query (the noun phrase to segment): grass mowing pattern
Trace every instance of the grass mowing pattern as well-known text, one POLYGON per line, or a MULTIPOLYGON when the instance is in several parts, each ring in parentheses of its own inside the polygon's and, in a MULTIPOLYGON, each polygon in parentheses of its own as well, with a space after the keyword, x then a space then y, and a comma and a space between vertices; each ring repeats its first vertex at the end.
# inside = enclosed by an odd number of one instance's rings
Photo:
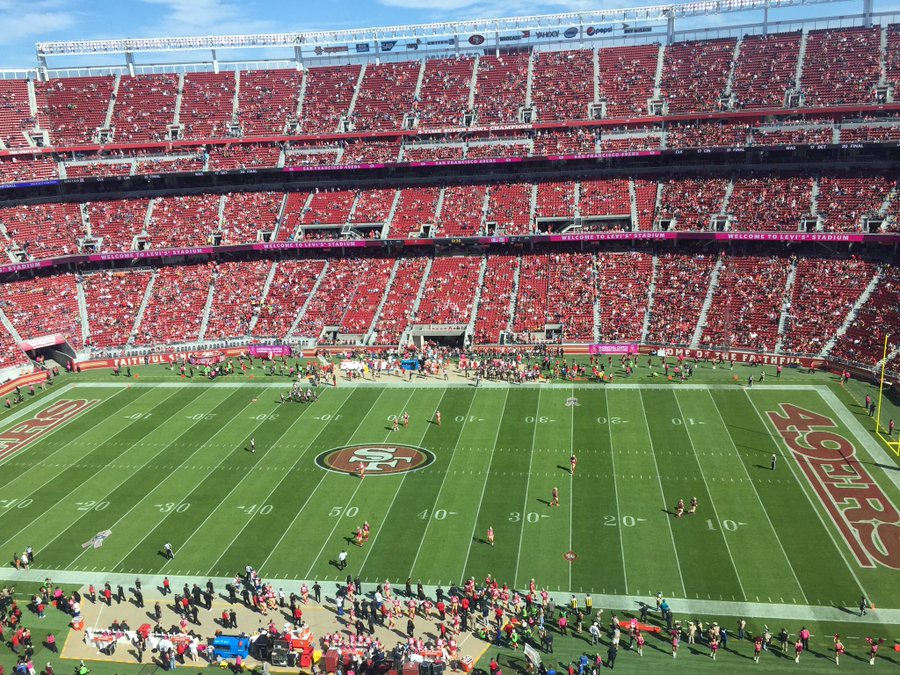
POLYGON ((863 592, 881 607, 900 607, 895 569, 859 567, 819 500, 776 435, 765 414, 786 401, 832 418, 893 503, 900 504, 897 486, 871 462, 861 443, 817 389, 616 387, 492 388, 452 387, 341 388, 325 390, 315 405, 278 404, 277 389, 247 382, 245 386, 97 387, 85 381, 63 397, 99 399, 94 407, 0 465, 8 506, 0 509, 0 540, 7 551, 35 547, 41 569, 228 576, 252 563, 268 578, 335 580, 344 576, 333 564, 341 547, 350 550, 348 571, 366 581, 449 583, 490 574, 522 589, 531 578, 551 590, 649 596, 661 589, 667 597, 851 606, 863 592), (322 470, 313 462, 320 453, 342 445, 393 442, 426 447, 436 455, 434 464, 414 472, 366 479, 322 470), (698 497, 698 514, 674 519, 675 502, 698 497), (356 549, 352 535, 366 519, 373 527, 368 545, 356 549), (114 531, 101 548, 82 549, 82 544, 104 528, 114 531), (410 414, 410 428, 391 432, 393 415, 410 414), (171 540, 177 559, 165 562, 159 550, 171 540), (560 507, 548 506, 552 487, 560 489, 560 507), (578 456, 577 474, 569 475, 569 456, 578 456), (488 526, 495 530, 496 546, 485 544, 488 526), (437 409, 442 410, 442 427, 432 423, 437 409), (779 457, 776 472, 768 466, 772 453, 779 457), (571 549, 578 557, 571 563, 563 555, 571 549))

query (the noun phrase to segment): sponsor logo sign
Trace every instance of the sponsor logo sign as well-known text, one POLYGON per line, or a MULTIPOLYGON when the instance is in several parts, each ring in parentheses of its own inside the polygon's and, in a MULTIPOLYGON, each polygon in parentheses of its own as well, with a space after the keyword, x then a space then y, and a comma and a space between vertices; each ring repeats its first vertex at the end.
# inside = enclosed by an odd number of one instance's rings
POLYGON ((609 26, 599 27, 594 27, 592 26, 585 29, 585 31, 588 36, 592 36, 602 34, 607 34, 613 32, 613 27, 609 26))
POLYGON ((346 45, 341 45, 337 46, 330 46, 326 47, 318 46, 315 47, 314 52, 317 55, 330 54, 345 53, 349 51, 349 47, 346 45))
POLYGON ((370 51, 370 43, 356 43, 355 48, 357 53, 366 53, 370 51))
POLYGON ((381 51, 385 52, 389 52, 393 50, 398 41, 396 40, 382 40, 380 44, 381 51))
POLYGON ((355 475, 363 468, 367 477, 399 474, 417 470, 432 464, 435 460, 434 454, 428 450, 416 446, 387 443, 373 443, 343 446, 326 451, 317 456, 315 461, 318 466, 329 471, 355 475))
POLYGON ((574 27, 571 27, 565 30, 563 34, 565 38, 570 39, 576 37, 578 34, 578 28, 574 27))
POLYGON ((600 354, 638 354, 638 345, 631 343, 611 343, 609 344, 590 344, 588 353, 593 355, 600 354))
POLYGON ((38 412, 34 418, 18 423, 0 434, 0 460, 8 457, 41 438, 65 423, 73 419, 98 402, 98 400, 73 400, 65 399, 56 402, 42 411, 38 412))
POLYGON ((476 46, 482 45, 485 41, 485 36, 478 34, 476 34, 469 37, 468 41, 471 45, 476 46))
POLYGON ((859 565, 864 568, 874 568, 878 564, 900 571, 900 514, 866 467, 857 457, 854 445, 842 435, 831 430, 837 426, 831 418, 791 404, 780 404, 778 411, 766 411, 769 418, 824 506, 859 565))

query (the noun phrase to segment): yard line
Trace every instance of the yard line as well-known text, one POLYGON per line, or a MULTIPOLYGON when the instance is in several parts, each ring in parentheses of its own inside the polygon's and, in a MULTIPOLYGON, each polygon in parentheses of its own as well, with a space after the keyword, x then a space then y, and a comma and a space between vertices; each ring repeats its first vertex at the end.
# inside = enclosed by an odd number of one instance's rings
MULTIPOLYGON (((405 472, 385 514, 384 521, 386 522, 392 509, 398 495, 406 479, 410 472, 405 472)), ((375 533, 367 552, 359 568, 361 573, 364 568, 370 554, 379 535, 383 528, 381 526, 375 533)), ((465 428, 474 398, 474 394, 466 413, 466 418, 463 423, 463 428, 465 428)), ((450 462, 455 454, 457 448, 462 434, 461 430, 451 455, 450 462)), ((440 406, 446 394, 446 390, 443 391, 435 409, 440 411, 440 406)), ((419 444, 423 442, 428 430, 427 425, 420 437, 419 444)), ((445 473, 444 480, 442 480, 441 488, 443 487, 443 483, 446 479, 447 473, 445 473)), ((430 522, 430 518, 426 524, 426 532, 427 527, 430 522)), ((450 463, 448 462, 448 473, 450 463)), ((439 488, 438 496, 441 494, 439 488)), ((424 541, 424 534, 421 540, 424 541)))
MULTIPOLYGON (((529 464, 523 509, 521 515, 521 521, 520 538, 518 548, 514 578, 513 588, 518 588, 517 584, 519 568, 522 553, 521 549, 527 520, 529 492, 532 465, 535 449, 534 447, 538 422, 538 417, 540 413, 540 405, 543 389, 538 389, 539 394, 534 421, 534 427, 532 445, 529 451, 529 464)), ((569 501, 571 504, 571 495, 569 495, 569 501)))
MULTIPOLYGON (((37 515, 4 543, 4 545, 8 543, 42 517, 51 509, 54 508, 77 491, 83 485, 94 479, 95 475, 91 474, 83 481, 77 485, 71 486, 68 492, 64 495, 62 499, 58 500, 42 513, 37 515)), ((30 491, 26 497, 40 493, 40 492, 46 484, 58 478, 66 470, 64 469, 44 482, 40 488, 30 491)), ((168 396, 157 404, 153 409, 164 403, 176 393, 174 392, 168 396)), ((51 541, 44 545, 44 548, 61 535, 63 531, 60 531, 51 541)), ((137 443, 133 443, 124 451, 126 452, 134 447, 137 443)), ((182 411, 190 402, 178 409, 182 411)), ((126 428, 131 425, 138 420, 133 420, 126 428)), ((197 399, 191 399, 192 402, 197 399)))
MULTIPOLYGON (((267 501, 288 477, 313 446, 315 442, 329 425, 331 420, 328 420, 319 431, 306 445, 293 464, 274 485, 265 498, 258 503, 265 504, 267 501)), ((252 514, 243 527, 239 528, 231 541, 222 550, 222 552, 207 572, 207 576, 213 571, 221 559, 249 525, 252 520, 252 514)), ((304 418, 307 411, 314 407, 308 404, 303 411, 281 436, 270 446, 273 448, 280 443, 285 434, 292 430, 295 424, 304 418)), ((342 409, 345 404, 350 397, 349 394, 340 405, 338 411, 342 409)), ((224 501, 212 512, 214 513, 224 503, 224 501)), ((320 481, 324 479, 324 473, 320 481)), ((345 391, 341 389, 341 394, 345 391)), ((259 569, 263 569, 261 565, 259 569)))
POLYGON ((795 571, 764 505, 736 446, 723 416, 722 416, 717 403, 711 392, 707 392, 713 403, 715 409, 720 418, 727 433, 728 438, 735 452, 747 478, 751 485, 767 521, 775 536, 776 540, 796 582, 805 603, 809 602, 795 571))
MULTIPOLYGON (((696 459, 701 478, 703 481, 710 499, 710 503, 715 514, 717 512, 709 485, 705 478, 701 460, 697 452, 689 430, 690 425, 683 425, 688 436, 691 447, 696 459)), ((735 571, 737 581, 744 600, 748 599, 742 584, 739 571, 730 549, 727 538, 722 530, 721 535, 735 571)), ((684 419, 684 415, 676 393, 673 390, 673 396, 679 411, 679 415, 684 419)))
MULTIPOLYGON (((569 509, 569 528, 568 551, 573 551, 573 530, 574 494, 574 477, 571 465, 570 466, 570 472, 569 509)), ((570 457, 574 456, 574 415, 575 405, 570 406, 571 411, 570 420, 570 457)), ((572 589, 572 563, 568 562, 568 588, 572 589)), ((571 397, 575 399, 575 388, 572 384, 571 393, 571 397)))
MULTIPOLYGON (((215 432, 211 435, 207 441, 198 447, 179 464, 169 472, 166 477, 159 481, 159 485, 163 485, 169 477, 173 474, 191 458, 195 456, 202 448, 207 447, 212 439, 217 437, 220 432, 229 427, 231 422, 237 421, 246 408, 254 402, 251 398, 245 405, 231 420, 223 425, 215 432)), ((140 539, 130 551, 110 569, 114 569, 120 565, 144 542, 149 535, 149 531, 144 537, 140 539)), ((207 477, 221 465, 230 454, 225 454, 216 465, 207 471, 207 474, 195 483, 198 485, 204 481, 207 477)), ((154 493, 156 488, 154 488, 118 520, 116 524, 126 517, 130 512, 154 493)), ((258 428, 263 423, 259 423, 254 429, 258 428)))
POLYGON ((786 453, 781 441, 773 434, 768 422, 762 415, 750 396, 748 389, 743 389, 747 398, 782 457, 799 485, 802 492, 808 499, 813 510, 819 518, 822 524, 845 563, 851 575, 856 582, 863 595, 867 598, 871 597, 861 583, 853 567, 847 558, 843 547, 839 545, 833 534, 831 529, 825 521, 815 503, 808 493, 805 483, 797 474, 797 469, 794 464, 793 457, 786 453))
MULTIPOLYGON (((330 533, 324 540, 321 548, 311 565, 305 576, 309 577, 323 552, 339 526, 344 515, 336 517, 336 521, 330 533)), ((375 401, 370 408, 369 412, 361 417, 360 423, 350 437, 352 439, 380 399, 386 389, 382 389, 375 401)), ((347 505, 351 504, 354 498, 364 481, 364 478, 358 478, 356 486, 346 502, 347 505)), ((412 397, 414 390, 413 390, 402 407, 401 411, 407 407, 412 397)), ((393 432, 388 431, 383 442, 387 442, 393 432)))
MULTIPOLYGON (((474 401, 477 396, 477 388, 471 398, 463 425, 447 466, 447 469, 440 485, 435 501, 435 507, 439 503, 453 459, 458 448, 466 425, 468 421, 474 401)), ((432 510, 424 531, 420 540, 420 544, 418 548, 408 575, 411 579, 416 564, 427 536, 434 514, 432 510)), ((366 563, 364 559, 363 565, 366 563)))
POLYGON ((473 525, 472 533, 470 537, 466 558, 461 572, 458 579, 463 581, 472 547, 472 543, 475 538, 475 534, 487 484, 495 455, 496 444, 499 437, 499 432, 502 425, 502 419, 508 399, 509 388, 506 388, 503 404, 500 409, 501 410, 499 423, 498 423, 494 441, 488 448, 491 452, 491 456, 483 485, 481 496, 478 503, 478 508, 473 525))
POLYGON ((622 556, 623 573, 623 577, 625 588, 625 593, 628 594, 627 573, 627 569, 625 560, 624 541, 621 511, 619 503, 615 464, 615 450, 613 446, 612 431, 612 424, 610 421, 609 392, 607 391, 604 396, 606 403, 606 415, 610 446, 610 453, 612 465, 612 473, 617 514, 617 527, 620 537, 620 548, 622 556))
MULTIPOLYGON (((204 526, 214 514, 218 511, 222 504, 228 503, 228 499, 231 495, 243 482, 249 476, 253 473, 252 469, 245 473, 212 511, 207 516, 201 523, 181 545, 183 549, 187 544, 197 533, 202 531, 204 526)), ((222 464, 226 458, 231 456, 233 451, 222 458, 207 474, 204 478, 196 483, 197 487, 222 464)), ((293 428, 297 423, 305 414, 306 410, 303 411, 277 439, 275 445, 279 442, 289 430, 293 428)), ((267 418, 260 421, 249 435, 253 438, 256 430, 260 428, 267 420, 267 418)), ((162 568, 165 568, 174 558, 164 561, 162 568)), ((234 420, 239 419, 235 415, 234 420)))
MULTIPOLYGON (((102 496, 95 501, 102 501, 118 489, 124 482, 132 477, 149 464, 165 450, 173 445, 178 438, 180 438, 202 420, 197 420, 186 429, 168 444, 160 448, 158 452, 153 455, 142 465, 141 465, 126 478, 117 482, 113 488, 102 496)), ((197 401, 205 395, 205 391, 204 394, 192 399, 176 412, 180 412, 197 401)), ((48 548, 51 543, 52 543, 67 530, 63 529, 54 537, 42 547, 45 549, 48 548)), ((70 565, 75 563, 88 549, 84 549, 75 556, 70 563, 70 565)), ((82 517, 77 519, 75 523, 79 522, 83 518, 89 515, 91 511, 85 513, 82 517)), ((121 518, 112 525, 105 529, 110 529, 121 521, 121 518)), ((77 490, 73 489, 65 496, 68 497, 77 490)), ((135 447, 138 443, 134 443, 126 452, 135 447)), ((64 500, 60 500, 57 504, 61 503, 64 500)), ((93 474, 91 478, 96 477, 93 474)), ((163 402, 169 398, 168 396, 163 402)), ((130 512, 134 507, 128 511, 130 512)))
MULTIPOLYGON (((657 476, 661 495, 664 508, 668 508, 666 502, 659 469, 648 420, 642 394, 638 388, 639 395, 641 402, 640 406, 642 415, 644 419, 647 432, 648 440, 654 465, 654 472, 657 476)), ((686 597, 686 588, 675 542, 670 518, 666 518, 666 522, 669 530, 671 542, 682 587, 682 598, 686 597)))

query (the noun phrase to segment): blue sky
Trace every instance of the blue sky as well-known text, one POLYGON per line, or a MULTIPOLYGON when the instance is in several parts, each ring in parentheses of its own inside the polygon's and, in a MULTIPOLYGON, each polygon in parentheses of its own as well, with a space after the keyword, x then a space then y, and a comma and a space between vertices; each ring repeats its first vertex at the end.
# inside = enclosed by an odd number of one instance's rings
MULTIPOLYGON (((34 42, 107 38, 231 34, 371 27, 436 21, 540 14, 602 8, 631 7, 647 3, 622 0, 380 0, 25 0, 0 0, 0 68, 34 67, 34 42)), ((862 0, 828 5, 782 10, 772 14, 773 19, 794 19, 805 16, 858 13, 862 0)), ((895 4, 897 0, 875 0, 875 11, 884 11, 895 4)), ((734 15, 726 20, 742 23, 753 18, 745 15, 734 15)), ((713 17, 704 23, 722 22, 722 17, 713 17)), ((51 67, 62 63, 50 60, 51 67)))

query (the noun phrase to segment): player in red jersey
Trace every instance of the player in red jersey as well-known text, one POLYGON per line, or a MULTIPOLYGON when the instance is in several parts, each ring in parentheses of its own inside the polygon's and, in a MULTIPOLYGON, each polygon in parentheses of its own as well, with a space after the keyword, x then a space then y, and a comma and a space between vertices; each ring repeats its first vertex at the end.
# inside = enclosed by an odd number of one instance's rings
POLYGON ((555 506, 559 506, 559 495, 558 488, 554 487, 552 490, 552 494, 550 504, 551 507, 555 506))
POLYGON ((437 426, 441 427, 441 414, 439 410, 435 412, 435 419, 437 426))
POLYGON ((845 648, 840 639, 839 635, 835 634, 834 638, 835 660, 836 665, 839 665, 839 660, 841 655, 845 653, 845 648))
POLYGON ((690 502, 690 507, 688 513, 692 514, 696 513, 698 502, 697 498, 693 496, 690 502))
POLYGON ((683 499, 679 499, 679 500, 676 506, 676 517, 682 517, 684 513, 684 504, 683 499))
POLYGON ((487 528, 487 540, 490 546, 493 547, 494 545, 494 532, 492 527, 487 528))
POLYGON ((570 464, 571 468, 570 472, 572 476, 575 474, 576 465, 577 463, 577 459, 576 457, 573 453, 570 458, 570 464))
POLYGON ((366 470, 364 462, 360 462, 358 468, 358 475, 360 479, 363 479, 365 475, 365 470, 366 470))
POLYGON ((392 426, 392 432, 396 432, 399 431, 399 423, 397 418, 394 418, 392 426))
POLYGON ((362 528, 365 541, 367 542, 369 538, 370 531, 370 527, 369 522, 365 521, 362 528))
POLYGON ((362 547, 363 545, 363 533, 362 529, 358 527, 356 530, 355 539, 356 537, 356 542, 357 546, 362 547))
POLYGON ((404 412, 402 417, 403 421, 403 424, 404 428, 407 428, 409 423, 409 417, 408 412, 404 412))

